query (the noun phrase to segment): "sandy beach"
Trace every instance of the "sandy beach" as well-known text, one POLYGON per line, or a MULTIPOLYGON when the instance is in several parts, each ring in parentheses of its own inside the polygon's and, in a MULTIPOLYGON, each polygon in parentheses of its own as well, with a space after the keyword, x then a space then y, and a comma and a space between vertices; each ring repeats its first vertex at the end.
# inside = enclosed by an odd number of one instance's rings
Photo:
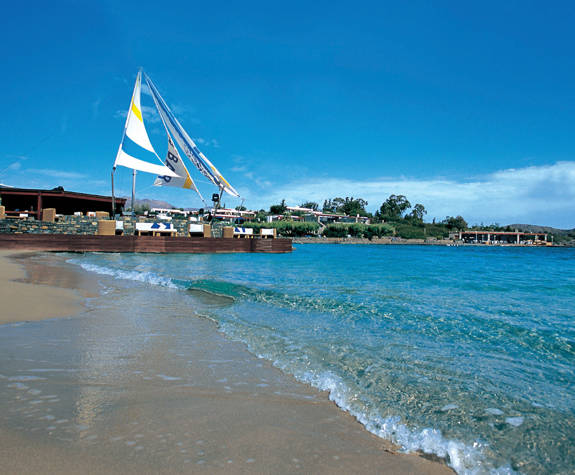
POLYGON ((104 306, 82 305, 86 298, 96 301, 96 282, 79 271, 42 264, 41 259, 9 258, 10 253, 0 253, 0 294, 3 304, 0 331, 0 387, 3 399, 0 422, 0 455, 3 473, 254 473, 342 473, 441 474, 454 473, 444 464, 415 455, 398 454, 391 444, 370 434, 353 418, 327 399, 327 395, 300 383, 247 352, 243 345, 226 339, 209 320, 197 318, 185 320, 186 327, 193 326, 180 354, 174 354, 175 341, 181 334, 182 317, 168 316, 160 331, 150 327, 143 329, 116 327, 119 317, 126 314, 126 307, 104 306), (122 333, 135 335, 129 348, 118 343, 122 333), (45 322, 39 320, 71 316, 75 318, 45 322), (136 338, 141 335, 146 345, 140 345, 136 338), (5 342, 13 342, 14 346, 7 350, 5 342))
POLYGON ((0 298, 2 302, 2 311, 0 315, 0 324, 25 321, 35 321, 50 318, 70 316, 80 311, 81 307, 81 297, 70 288, 55 287, 38 283, 34 284, 27 282, 28 277, 22 266, 13 259, 9 259, 8 256, 26 256, 33 253, 17 253, 13 251, 0 251, 0 298))

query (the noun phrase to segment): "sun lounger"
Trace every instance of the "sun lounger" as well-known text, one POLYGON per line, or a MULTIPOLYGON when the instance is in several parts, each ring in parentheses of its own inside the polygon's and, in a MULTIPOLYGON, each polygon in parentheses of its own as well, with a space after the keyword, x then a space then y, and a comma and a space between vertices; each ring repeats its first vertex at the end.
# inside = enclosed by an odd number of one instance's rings
POLYGON ((211 237, 211 227, 209 224, 197 223, 193 223, 189 225, 189 235, 191 236, 202 237, 206 238, 207 237, 211 237))
POLYGON ((253 236, 253 229, 251 228, 238 227, 234 227, 234 237, 239 238, 252 238, 253 236))
POLYGON ((264 228, 260 229, 260 237, 264 239, 273 239, 277 237, 277 232, 275 228, 264 228))
POLYGON ((177 232, 172 223, 159 223, 156 222, 152 223, 136 223, 136 234, 140 236, 145 235, 159 236, 162 235, 169 235, 174 236, 177 232))

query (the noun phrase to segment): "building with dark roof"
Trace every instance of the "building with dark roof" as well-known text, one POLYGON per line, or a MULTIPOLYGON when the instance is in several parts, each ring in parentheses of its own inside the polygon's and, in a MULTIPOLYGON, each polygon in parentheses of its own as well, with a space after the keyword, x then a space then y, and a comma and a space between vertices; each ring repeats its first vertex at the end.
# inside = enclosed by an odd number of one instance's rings
MULTIPOLYGON (((84 213, 102 211, 112 213, 112 196, 107 196, 67 191, 60 186, 51 190, 16 188, 0 186, 0 205, 4 206, 6 216, 17 216, 26 215, 42 220, 43 209, 54 208, 57 214, 66 215, 72 215, 79 212, 84 213)), ((115 198, 115 214, 121 213, 126 202, 126 198, 115 198)))

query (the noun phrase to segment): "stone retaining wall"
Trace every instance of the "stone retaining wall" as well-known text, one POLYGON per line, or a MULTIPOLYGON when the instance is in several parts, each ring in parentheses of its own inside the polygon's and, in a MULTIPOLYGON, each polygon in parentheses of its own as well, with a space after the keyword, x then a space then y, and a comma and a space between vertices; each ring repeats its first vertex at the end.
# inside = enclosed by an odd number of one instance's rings
MULTIPOLYGON (((83 216, 64 216, 58 218, 57 222, 41 221, 31 218, 16 219, 12 218, 0 219, 0 234, 67 234, 90 235, 96 235, 98 230, 98 218, 83 216)), ((162 221, 151 217, 139 217, 135 218, 127 217, 121 219, 124 223, 124 235, 135 235, 135 222, 146 222, 150 223, 162 221)), ((188 236, 189 222, 187 219, 173 219, 171 222, 177 231, 179 236, 188 236)))

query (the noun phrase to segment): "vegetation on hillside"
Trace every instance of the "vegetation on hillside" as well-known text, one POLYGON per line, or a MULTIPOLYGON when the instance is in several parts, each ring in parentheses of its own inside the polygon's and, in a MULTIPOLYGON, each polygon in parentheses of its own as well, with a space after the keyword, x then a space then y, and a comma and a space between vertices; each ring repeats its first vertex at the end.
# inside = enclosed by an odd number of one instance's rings
MULTIPOLYGON (((374 215, 366 211, 367 201, 361 198, 347 197, 337 197, 325 200, 323 204, 322 211, 327 214, 336 214, 354 217, 366 217, 370 219, 371 224, 355 223, 333 223, 321 227, 315 223, 299 222, 291 219, 305 215, 302 211, 289 212, 284 199, 278 204, 270 206, 270 214, 283 215, 283 221, 271 223, 261 223, 266 219, 262 209, 258 214, 254 223, 246 223, 245 225, 258 229, 262 227, 277 227, 279 235, 290 236, 302 236, 320 234, 326 237, 351 237, 372 239, 390 236, 394 236, 408 239, 447 238, 450 232, 467 229, 467 223, 463 217, 459 216, 454 217, 448 216, 441 222, 424 223, 424 218, 427 212, 423 204, 418 203, 412 206, 408 199, 403 195, 391 194, 381 205, 374 215)), ((319 205, 315 202, 308 201, 301 204, 300 208, 319 209, 319 205)))
MULTIPOLYGON (((285 199, 279 203, 270 206, 269 210, 259 209, 252 221, 246 222, 244 226, 253 228, 257 234, 261 228, 276 228, 279 235, 289 237, 318 236, 346 238, 351 237, 370 239, 393 236, 408 239, 447 239, 450 233, 466 230, 517 231, 547 233, 554 242, 560 244, 575 244, 575 229, 567 230, 532 225, 516 224, 502 226, 497 223, 486 225, 482 223, 470 226, 462 216, 447 216, 437 223, 435 219, 430 222, 424 222, 427 211, 422 203, 412 205, 406 196, 391 194, 380 206, 374 214, 366 211, 367 201, 362 198, 348 197, 336 197, 325 200, 321 209, 324 213, 369 218, 371 224, 355 223, 332 223, 325 226, 313 221, 301 221, 308 213, 300 210, 292 211, 288 210, 285 199), (266 218, 271 215, 282 215, 282 220, 269 223, 266 218)), ((321 208, 317 202, 304 201, 298 207, 317 211, 321 208)), ((136 211, 143 211, 149 209, 149 204, 136 201, 136 211)), ((245 206, 237 206, 236 210, 246 210, 245 206)))

